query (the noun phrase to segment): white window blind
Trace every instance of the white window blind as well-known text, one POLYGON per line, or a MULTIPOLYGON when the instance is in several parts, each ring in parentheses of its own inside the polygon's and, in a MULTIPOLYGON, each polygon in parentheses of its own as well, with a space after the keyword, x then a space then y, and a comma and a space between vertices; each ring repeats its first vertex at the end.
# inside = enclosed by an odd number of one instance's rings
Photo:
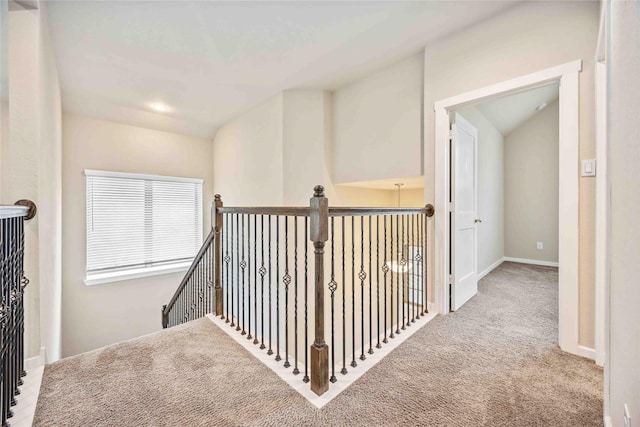
POLYGON ((202 179, 178 178, 161 176, 86 170, 87 278, 99 274, 174 265, 191 261, 199 249, 202 242, 202 179))

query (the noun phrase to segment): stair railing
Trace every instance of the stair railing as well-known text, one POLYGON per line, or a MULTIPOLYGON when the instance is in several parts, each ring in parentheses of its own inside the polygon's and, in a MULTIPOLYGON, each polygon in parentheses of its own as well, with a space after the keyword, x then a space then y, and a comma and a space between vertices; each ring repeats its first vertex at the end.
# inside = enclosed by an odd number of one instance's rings
POLYGON ((224 207, 220 197, 216 195, 213 214, 214 227, 170 304, 163 308, 163 327, 172 326, 212 312, 266 353, 297 375, 319 396, 327 391, 330 384, 338 381, 337 370, 342 375, 366 360, 366 356, 399 335, 427 312, 426 262, 427 220, 434 212, 432 204, 422 208, 353 208, 329 207, 322 186, 316 186, 309 207, 224 207), (313 261, 313 277, 308 273, 313 261))
POLYGON ((0 368, 0 419, 2 427, 8 425, 7 420, 13 416, 12 408, 17 402, 15 396, 20 394, 19 386, 23 385, 22 377, 26 375, 24 368, 24 291, 29 282, 24 273, 24 221, 32 219, 36 213, 36 207, 34 203, 28 200, 20 200, 13 206, 0 206, 0 258, 1 262, 0 271, 0 351, 1 355, 0 368))

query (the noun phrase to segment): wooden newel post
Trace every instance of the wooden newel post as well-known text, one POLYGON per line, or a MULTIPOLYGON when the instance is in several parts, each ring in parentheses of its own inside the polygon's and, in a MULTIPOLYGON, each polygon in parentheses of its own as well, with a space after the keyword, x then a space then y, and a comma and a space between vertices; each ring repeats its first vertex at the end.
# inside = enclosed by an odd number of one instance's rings
POLYGON ((324 337, 324 249, 325 243, 328 239, 328 200, 324 194, 324 188, 319 185, 314 188, 314 194, 310 201, 310 238, 314 246, 314 257, 315 271, 314 275, 315 293, 315 337, 310 349, 311 390, 320 396, 327 391, 329 386, 329 365, 328 361, 329 349, 324 337))
POLYGON ((214 197, 214 268, 215 310, 215 316, 223 316, 223 291, 221 285, 221 262, 222 254, 221 249, 222 227, 222 214, 219 210, 223 205, 220 194, 216 194, 214 197))

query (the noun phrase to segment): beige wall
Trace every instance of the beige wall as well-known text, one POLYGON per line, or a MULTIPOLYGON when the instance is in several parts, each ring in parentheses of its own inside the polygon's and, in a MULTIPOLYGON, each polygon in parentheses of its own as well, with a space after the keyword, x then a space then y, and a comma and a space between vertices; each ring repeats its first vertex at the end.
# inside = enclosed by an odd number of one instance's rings
POLYGON ((420 53, 338 90, 333 93, 333 139, 334 143, 332 175, 335 183, 343 183, 422 175, 421 102, 423 70, 423 57, 420 53))
POLYGON ((504 150, 504 173, 505 256, 532 260, 558 262, 559 156, 559 110, 557 100, 535 115, 505 137, 504 150), (543 242, 543 250, 536 249, 536 242, 543 242))
POLYGON ((482 219, 477 228, 478 248, 477 271, 480 275, 493 266, 505 256, 505 215, 504 140, 503 136, 483 114, 474 107, 470 107, 460 111, 461 115, 475 127, 478 132, 478 174, 477 178, 478 194, 478 217, 482 219))
MULTIPOLYGON (((425 50, 424 97, 424 145, 425 195, 427 201, 434 202, 434 102, 452 96, 578 59, 583 59, 583 70, 580 75, 580 159, 586 159, 595 157, 594 120, 594 56, 598 27, 598 2, 527 2, 518 5, 491 19, 471 27, 437 43, 427 46, 425 50)), ((594 297, 595 181, 588 178, 580 178, 579 271, 580 300, 579 305, 579 343, 588 347, 594 347, 594 297)), ((433 287, 433 267, 428 281, 433 287)), ((428 265, 433 266, 433 252, 428 265)), ((432 236, 429 244, 433 247, 434 241, 432 236)))
POLYGON ((209 233, 211 217, 210 212, 213 197, 212 169, 213 143, 208 140, 99 120, 66 112, 63 116, 62 184, 63 230, 62 253, 63 270, 62 327, 62 356, 68 356, 109 344, 135 337, 161 329, 160 308, 170 300, 185 273, 175 273, 90 286, 85 285, 86 235, 86 202, 84 169, 153 174, 204 179, 203 192, 203 233, 209 233))
POLYGON ((614 426, 623 426, 624 404, 628 404, 632 425, 636 426, 640 420, 640 262, 640 228, 638 224, 638 208, 640 204, 640 183, 637 166, 640 161, 640 145, 637 140, 640 133, 640 56, 640 2, 615 1, 609 3, 607 62, 609 101, 608 132, 611 222, 610 235, 610 285, 608 307, 610 321, 608 358, 605 367, 605 406, 614 426))

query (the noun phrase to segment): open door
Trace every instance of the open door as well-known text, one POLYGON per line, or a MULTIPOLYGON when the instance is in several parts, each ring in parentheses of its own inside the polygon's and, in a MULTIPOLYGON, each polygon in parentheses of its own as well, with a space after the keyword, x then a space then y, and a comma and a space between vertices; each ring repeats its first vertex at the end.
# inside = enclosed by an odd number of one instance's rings
POLYGON ((450 307, 453 312, 458 309, 477 293, 477 224, 481 221, 477 216, 477 130, 456 112, 453 119, 451 138, 451 226, 450 231, 451 253, 451 295, 450 307))

